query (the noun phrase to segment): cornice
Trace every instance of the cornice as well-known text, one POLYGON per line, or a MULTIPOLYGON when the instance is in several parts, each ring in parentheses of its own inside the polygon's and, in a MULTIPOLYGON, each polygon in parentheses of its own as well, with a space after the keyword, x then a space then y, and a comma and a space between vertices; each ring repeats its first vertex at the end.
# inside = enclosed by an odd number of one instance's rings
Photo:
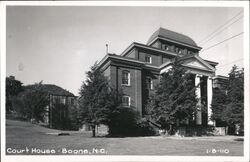
POLYGON ((120 56, 124 56, 135 47, 141 48, 144 49, 149 50, 160 53, 165 55, 169 55, 169 56, 173 57, 177 56, 177 54, 173 52, 163 50, 153 47, 142 44, 135 42, 134 42, 120 54, 122 55, 120 56))
POLYGON ((160 36, 157 36, 157 37, 152 40, 152 41, 148 43, 149 46, 153 44, 153 43, 159 39, 171 42, 177 44, 188 47, 193 48, 199 50, 203 49, 201 48, 203 47, 195 46, 191 45, 186 43, 180 42, 170 39, 165 38, 160 36))

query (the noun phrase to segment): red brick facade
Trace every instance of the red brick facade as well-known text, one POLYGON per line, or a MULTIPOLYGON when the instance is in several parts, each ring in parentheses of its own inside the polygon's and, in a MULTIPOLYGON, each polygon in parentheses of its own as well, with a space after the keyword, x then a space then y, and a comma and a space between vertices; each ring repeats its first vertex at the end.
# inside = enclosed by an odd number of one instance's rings
MULTIPOLYGON (((130 97, 130 107, 138 111, 142 116, 144 113, 145 105, 149 95, 149 93, 154 93, 154 87, 159 83, 160 79, 160 75, 170 67, 173 60, 177 55, 182 57, 187 60, 185 65, 190 72, 196 74, 202 74, 205 79, 215 75, 215 67, 217 63, 210 61, 204 60, 197 55, 201 47, 198 47, 192 39, 184 35, 160 28, 150 38, 150 39, 146 45, 138 43, 133 43, 120 55, 111 54, 107 54, 99 63, 99 67, 103 70, 105 75, 110 79, 112 86, 118 89, 122 89, 124 94, 130 97), (130 85, 122 85, 122 71, 129 71, 130 76, 129 77, 130 85), (151 80, 152 85, 152 89, 147 89, 147 80, 151 80)), ((203 87, 206 87, 201 89, 202 93, 207 93, 206 86, 203 87)))

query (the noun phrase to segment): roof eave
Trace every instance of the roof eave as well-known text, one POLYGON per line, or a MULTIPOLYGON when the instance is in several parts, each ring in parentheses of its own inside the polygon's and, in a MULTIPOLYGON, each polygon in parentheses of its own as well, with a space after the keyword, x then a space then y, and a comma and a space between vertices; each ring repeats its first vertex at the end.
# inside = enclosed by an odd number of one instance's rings
POLYGON ((121 56, 123 56, 127 54, 131 49, 132 51, 132 48, 137 47, 143 48, 155 51, 156 52, 158 52, 166 54, 173 56, 177 56, 177 54, 167 51, 156 48, 142 44, 141 43, 133 42, 130 46, 121 53, 121 56))
POLYGON ((115 59, 117 60, 128 61, 126 62, 136 63, 140 65, 144 65, 145 63, 141 61, 126 57, 122 57, 122 56, 111 54, 107 54, 98 64, 98 68, 101 68, 109 59, 112 60, 112 59, 115 60, 115 59))
POLYGON ((168 41, 174 43, 178 44, 192 48, 199 50, 203 49, 201 48, 203 47, 195 46, 188 44, 180 42, 170 39, 169 39, 162 37, 156 36, 158 37, 156 37, 151 41, 148 43, 146 44, 149 46, 153 44, 156 40, 160 39, 168 41))
POLYGON ((215 66, 219 64, 220 63, 208 60, 202 59, 205 61, 209 63, 210 64, 214 65, 215 66))

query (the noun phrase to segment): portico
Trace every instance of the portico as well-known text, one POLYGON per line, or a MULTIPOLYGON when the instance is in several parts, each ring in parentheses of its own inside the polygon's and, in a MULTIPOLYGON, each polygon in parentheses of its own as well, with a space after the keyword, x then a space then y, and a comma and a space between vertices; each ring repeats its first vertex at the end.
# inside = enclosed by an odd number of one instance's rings
POLYGON ((212 101, 212 77, 210 76, 204 76, 196 73, 195 78, 196 94, 198 99, 196 117, 196 124, 199 125, 203 125, 206 123, 202 123, 203 120, 204 122, 204 115, 201 114, 204 113, 208 115, 205 117, 207 122, 206 124, 212 126, 216 125, 214 124, 216 123, 212 120, 211 119, 212 111, 211 107, 212 101), (206 112, 202 111, 203 108, 203 111, 205 107, 206 108, 206 112))
POLYGON ((184 62, 184 66, 188 68, 191 73, 195 74, 195 78, 196 94, 198 99, 196 117, 196 124, 199 125, 207 125, 214 126, 215 122, 211 120, 212 111, 211 106, 213 93, 212 88, 212 77, 215 76, 215 68, 207 63, 200 60, 203 60, 198 56, 194 56, 194 58, 190 60, 193 60, 191 61, 187 61, 187 63, 184 62))
MULTIPOLYGON (((196 109, 196 114, 194 114, 193 119, 195 120, 195 124, 198 125, 205 125, 214 126, 215 122, 211 119, 212 114, 211 103, 212 103, 213 89, 212 84, 213 86, 212 79, 215 75, 215 68, 204 61, 197 55, 193 55, 193 56, 184 57, 182 58, 183 62, 183 67, 187 68, 187 72, 193 74, 194 78, 194 86, 196 86, 196 94, 198 101, 196 109)), ((171 63, 166 63, 164 67, 164 64, 160 72, 161 74, 165 72, 166 72, 172 68, 171 63)))

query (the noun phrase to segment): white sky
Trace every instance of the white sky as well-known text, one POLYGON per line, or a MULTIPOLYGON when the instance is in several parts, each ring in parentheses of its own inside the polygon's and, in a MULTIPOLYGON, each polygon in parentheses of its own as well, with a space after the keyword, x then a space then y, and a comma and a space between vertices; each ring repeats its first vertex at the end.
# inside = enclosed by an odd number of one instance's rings
MULTIPOLYGON (((82 81, 85 80, 85 72, 93 65, 95 61, 101 60, 105 55, 105 44, 109 43, 109 52, 119 54, 129 46, 133 42, 146 43, 151 34, 160 27, 182 33, 190 37, 197 43, 203 39, 224 23, 242 10, 244 8, 232 8, 216 7, 212 8, 202 7, 103 7, 55 7, 9 6, 7 9, 7 41, 6 68, 7 76, 12 75, 25 84, 32 84, 42 80, 46 84, 55 84, 77 95, 82 81)), ((203 58, 220 63, 217 68, 217 75, 227 75, 233 65, 243 66, 243 60, 238 60, 243 58, 243 34, 206 51, 199 55, 203 58)), ((240 20, 215 37, 206 44, 202 45, 204 49, 223 40, 239 33, 243 31, 243 19, 240 20)))

